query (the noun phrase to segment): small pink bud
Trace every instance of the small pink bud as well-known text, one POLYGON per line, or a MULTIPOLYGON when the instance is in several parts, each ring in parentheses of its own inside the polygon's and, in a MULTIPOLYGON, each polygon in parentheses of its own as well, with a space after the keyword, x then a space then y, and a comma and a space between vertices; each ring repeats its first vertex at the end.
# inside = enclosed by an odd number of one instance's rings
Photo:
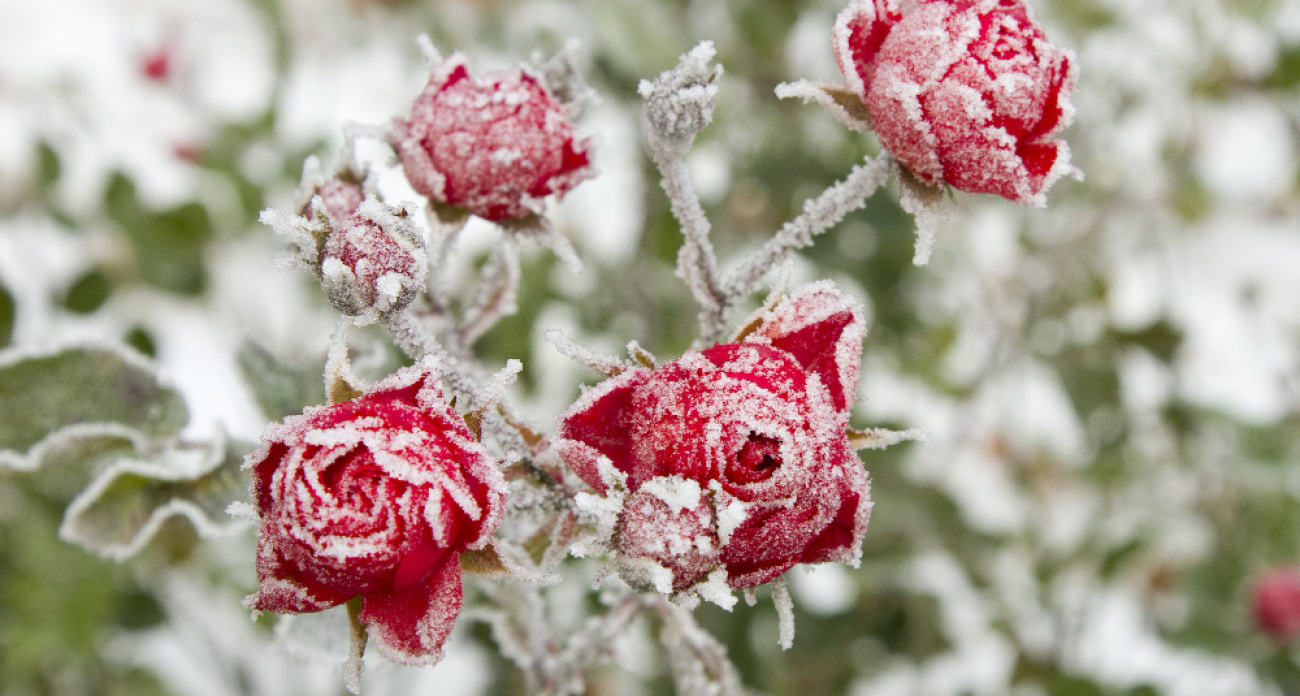
POLYGON ((330 219, 329 233, 324 241, 320 270, 322 284, 332 305, 343 314, 358 315, 374 310, 384 313, 403 309, 411 303, 420 291, 427 265, 423 236, 401 211, 395 212, 373 199, 356 207, 352 205, 356 192, 346 187, 331 187, 327 182, 319 195, 330 219), (346 217, 338 217, 351 207, 355 211, 346 217))
POLYGON ((1256 580, 1252 595, 1252 600, 1255 619, 1260 628, 1278 643, 1288 643, 1300 636, 1300 568, 1275 568, 1267 571, 1256 580))
POLYGON ((438 66, 414 104, 409 120, 396 120, 390 138, 412 187, 437 202, 462 208, 484 219, 499 221, 541 212, 541 200, 550 195, 561 196, 593 173, 589 154, 590 140, 578 138, 561 105, 531 73, 521 69, 491 73, 474 79, 470 75, 463 56, 456 54, 438 66))
POLYGON ((252 474, 251 495, 261 519, 257 567, 260 589, 246 601, 251 608, 284 613, 315 612, 341 604, 358 595, 362 601, 360 618, 387 657, 409 664, 436 663, 462 604, 459 553, 488 544, 504 510, 505 482, 491 457, 442 397, 437 372, 422 364, 400 370, 355 399, 323 407, 312 407, 267 429, 261 448, 245 460, 252 474))
POLYGON ((863 99, 882 144, 917 177, 931 184, 946 183, 967 192, 996 194, 1022 204, 1042 205, 1045 191, 1060 177, 1073 171, 1066 143, 1050 138, 1069 124, 1074 111, 1068 99, 1077 79, 1073 53, 1048 41, 1019 0, 922 0, 903 13, 899 0, 855 0, 839 15, 834 34, 836 57, 847 83, 863 99))

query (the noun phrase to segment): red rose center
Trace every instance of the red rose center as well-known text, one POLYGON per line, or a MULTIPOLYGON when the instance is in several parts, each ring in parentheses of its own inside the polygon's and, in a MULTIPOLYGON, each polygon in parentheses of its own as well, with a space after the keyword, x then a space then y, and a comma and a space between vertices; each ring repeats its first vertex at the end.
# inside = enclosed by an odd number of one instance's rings
POLYGON ((755 434, 750 436, 737 455, 735 463, 729 466, 728 477, 731 481, 738 483, 751 483, 765 480, 770 477, 781 463, 780 450, 780 442, 773 438, 755 434))

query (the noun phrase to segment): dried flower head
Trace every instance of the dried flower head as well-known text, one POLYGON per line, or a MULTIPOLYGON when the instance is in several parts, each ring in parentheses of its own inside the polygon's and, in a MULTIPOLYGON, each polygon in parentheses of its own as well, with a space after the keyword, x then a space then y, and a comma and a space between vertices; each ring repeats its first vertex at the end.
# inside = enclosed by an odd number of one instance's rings
POLYGON ((259 591, 246 601, 251 608, 286 613, 316 612, 361 596, 360 618, 387 657, 408 664, 436 663, 462 603, 458 553, 488 544, 504 508, 505 483, 492 458, 443 399, 436 370, 424 364, 402 369, 353 400, 309 409, 267 429, 261 448, 245 460, 252 474, 252 500, 261 518, 258 549, 259 591))
POLYGON ((458 53, 437 65, 429 81, 413 105, 409 119, 396 120, 389 137, 413 188, 437 202, 461 208, 487 220, 502 221, 541 212, 542 200, 549 195, 561 196, 592 174, 589 139, 579 139, 561 104, 546 90, 539 79, 523 68, 471 78, 464 57, 458 53))
POLYGON ((1069 124, 1074 110, 1068 100, 1077 77, 1073 52, 1049 42, 1019 0, 921 0, 904 13, 898 0, 854 0, 838 17, 834 34, 836 57, 849 87, 863 99, 882 144, 919 178, 931 184, 946 183, 968 192, 993 193, 1023 204, 1043 205, 1045 191, 1061 176, 1073 172, 1067 144, 1050 138, 1069 124))
POLYGON ((628 581, 664 591, 688 589, 722 569, 730 588, 751 587, 775 579, 797 562, 856 561, 871 507, 868 477, 847 438, 848 414, 855 393, 865 325, 859 307, 827 282, 815 284, 768 311, 754 332, 740 341, 691 352, 657 369, 631 368, 588 391, 562 418, 558 448, 575 472, 601 494, 611 494, 611 479, 620 479, 627 493, 615 527, 613 545, 629 567, 651 582, 628 581))

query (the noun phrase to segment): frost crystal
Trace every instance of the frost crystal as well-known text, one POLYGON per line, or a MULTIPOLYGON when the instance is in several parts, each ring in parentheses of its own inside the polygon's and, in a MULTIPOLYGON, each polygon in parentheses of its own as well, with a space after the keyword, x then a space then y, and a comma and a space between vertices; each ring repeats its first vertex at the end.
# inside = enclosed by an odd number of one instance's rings
POLYGON ((929 184, 947 183, 964 191, 996 194, 1025 205, 1044 205, 1044 192, 1060 177, 1074 172, 1066 143, 1049 138, 1069 124, 1074 111, 1068 99, 1077 78, 1073 53, 1048 41, 1019 0, 929 0, 901 12, 895 0, 854 0, 838 17, 834 34, 837 59, 849 87, 863 99, 882 144, 917 177, 929 184))
POLYGON ((736 601, 721 587, 747 588, 773 580, 798 562, 855 561, 870 511, 868 479, 847 438, 848 409, 855 391, 865 328, 860 308, 827 282, 815 283, 765 313, 756 329, 739 342, 691 352, 657 369, 631 367, 588 392, 562 417, 557 449, 575 472, 601 495, 625 497, 610 486, 609 468, 625 477, 626 496, 612 541, 619 555, 620 572, 638 568, 637 577, 628 581, 639 588, 662 579, 658 571, 649 575, 647 562, 671 572, 670 588, 729 607, 736 601))
POLYGON ((261 448, 244 461, 252 476, 252 499, 261 519, 258 549, 259 592, 247 598, 249 608, 287 613, 315 612, 361 597, 359 618, 387 657, 408 664, 436 663, 462 602, 458 553, 487 545, 504 509, 505 483, 493 460, 443 400, 438 373, 427 364, 404 368, 350 401, 310 409, 268 429, 261 448))

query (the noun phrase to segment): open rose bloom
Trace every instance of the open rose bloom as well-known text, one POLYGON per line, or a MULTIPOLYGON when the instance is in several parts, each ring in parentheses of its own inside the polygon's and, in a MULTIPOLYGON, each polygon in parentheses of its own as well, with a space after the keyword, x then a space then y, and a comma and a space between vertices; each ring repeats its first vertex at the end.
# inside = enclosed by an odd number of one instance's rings
POLYGON ((318 612, 361 596, 360 620, 388 658, 408 664, 436 663, 463 601, 458 553, 488 544, 503 511, 505 484, 492 458, 443 399, 437 372, 424 364, 399 371, 353 400, 309 409, 267 429, 261 448, 249 456, 245 466, 252 471, 252 499, 261 518, 257 565, 260 588, 247 602, 251 608, 284 613, 318 612))
POLYGON ((1021 204, 1043 205, 1043 193, 1060 177, 1073 171, 1067 144, 1050 138, 1068 125, 1074 111, 1068 99, 1077 79, 1073 52, 1049 42, 1019 0, 922 0, 910 4, 891 0, 855 0, 838 16, 834 36, 836 57, 847 84, 863 100, 881 143, 916 176, 930 184, 947 183, 966 192, 997 194, 1021 204))
POLYGON ((563 108, 534 75, 522 69, 498 72, 471 78, 464 57, 456 54, 440 64, 413 105, 409 119, 396 120, 389 138, 414 189, 437 202, 460 208, 485 219, 497 222, 542 212, 542 199, 549 195, 561 196, 593 173, 589 154, 590 140, 579 139, 563 108))
POLYGON ((591 389, 562 417, 558 448, 577 474, 603 496, 617 485, 627 493, 612 541, 626 568, 636 568, 649 582, 628 581, 663 591, 684 591, 722 568, 728 586, 743 589, 773 580, 798 562, 857 561, 871 506, 868 477, 846 434, 866 327, 860 308, 826 281, 814 284, 767 312, 755 330, 742 340, 688 353, 657 369, 631 368, 591 389))

